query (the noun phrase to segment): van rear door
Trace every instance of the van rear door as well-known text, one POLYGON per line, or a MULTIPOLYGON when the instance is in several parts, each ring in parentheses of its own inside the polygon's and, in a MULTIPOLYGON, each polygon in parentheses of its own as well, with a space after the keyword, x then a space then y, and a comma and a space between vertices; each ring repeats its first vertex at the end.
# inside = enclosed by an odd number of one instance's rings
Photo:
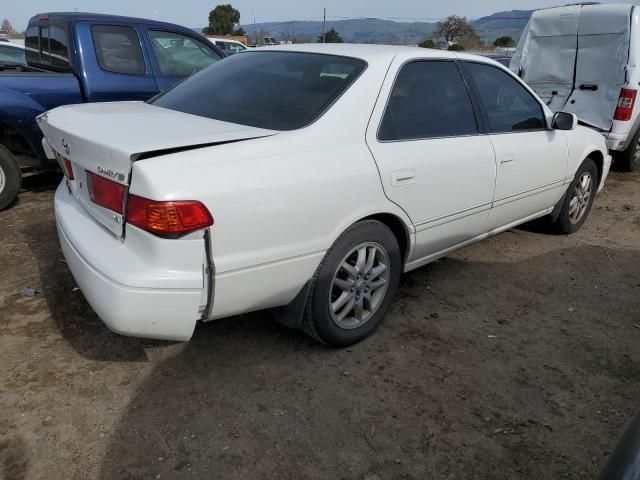
POLYGON ((614 114, 621 89, 626 84, 626 69, 628 62, 630 34, 631 5, 583 5, 580 11, 577 42, 578 48, 576 61, 574 89, 563 110, 576 114, 581 121, 607 131, 611 129, 614 114))
POLYGON ((519 42, 518 47, 511 61, 510 68, 528 84, 553 111, 559 111, 563 109, 573 89, 574 77, 574 68, 576 60, 578 26, 580 11, 580 5, 569 6, 536 11, 531 18, 519 42))

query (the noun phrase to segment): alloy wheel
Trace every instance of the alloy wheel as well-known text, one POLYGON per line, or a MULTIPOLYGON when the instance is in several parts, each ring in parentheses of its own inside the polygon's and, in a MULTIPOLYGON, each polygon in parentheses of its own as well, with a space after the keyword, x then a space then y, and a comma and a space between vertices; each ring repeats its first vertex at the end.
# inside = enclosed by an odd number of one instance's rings
POLYGON ((569 206, 569 221, 573 224, 579 223, 583 218, 589 207, 592 194, 593 194, 593 177, 591 172, 588 171, 583 173, 575 186, 573 194, 569 206))
POLYGON ((329 309, 333 322, 341 329, 355 329, 367 322, 378 310, 383 302, 389 285, 390 273, 390 264, 389 257, 385 249, 377 243, 367 242, 357 246, 348 253, 340 263, 334 275, 329 292, 329 309))

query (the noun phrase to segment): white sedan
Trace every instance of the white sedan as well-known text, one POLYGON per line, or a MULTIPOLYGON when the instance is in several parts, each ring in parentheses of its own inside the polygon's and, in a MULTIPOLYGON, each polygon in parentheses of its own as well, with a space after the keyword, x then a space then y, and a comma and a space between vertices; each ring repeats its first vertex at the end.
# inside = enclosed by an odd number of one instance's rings
POLYGON ((611 163, 603 136, 578 124, 574 114, 553 114, 528 87, 497 62, 474 56, 419 48, 351 45, 292 45, 242 53, 211 66, 150 101, 79 105, 56 108, 38 118, 48 155, 57 158, 66 175, 55 195, 55 213, 60 241, 67 263, 89 303, 110 329, 121 334, 162 339, 189 340, 198 321, 208 321, 269 308, 279 320, 331 346, 346 346, 367 337, 379 324, 391 306, 402 273, 424 265, 452 251, 538 217, 545 217, 550 230, 566 234, 577 231, 586 220, 596 193, 603 185, 611 163))

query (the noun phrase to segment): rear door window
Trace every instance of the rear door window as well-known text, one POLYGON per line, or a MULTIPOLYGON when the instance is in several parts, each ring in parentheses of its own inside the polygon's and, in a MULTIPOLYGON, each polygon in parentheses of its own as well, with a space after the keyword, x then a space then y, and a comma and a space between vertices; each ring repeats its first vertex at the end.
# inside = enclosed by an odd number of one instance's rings
POLYGON ((99 65, 104 70, 109 72, 134 75, 140 75, 145 74, 146 70, 142 51, 138 35, 134 28, 125 26, 105 25, 94 25, 92 28, 93 41, 99 65))
POLYGON ((171 32, 156 30, 150 30, 149 34, 157 60, 158 66, 162 75, 172 77, 186 77, 222 59, 213 49, 201 42, 189 36, 171 32))
POLYGON ((479 96, 488 118, 489 133, 501 133, 517 131, 538 130, 546 128, 546 123, 541 104, 534 97, 521 83, 509 74, 494 66, 479 63, 467 62, 465 64, 476 87, 479 96))
MULTIPOLYGON (((378 134, 378 140, 383 141, 410 140, 478 134, 478 127, 470 97, 460 71, 454 61, 414 61, 404 66, 398 75, 390 95, 386 109, 378 134)), ((341 75, 335 70, 325 75, 341 75)))

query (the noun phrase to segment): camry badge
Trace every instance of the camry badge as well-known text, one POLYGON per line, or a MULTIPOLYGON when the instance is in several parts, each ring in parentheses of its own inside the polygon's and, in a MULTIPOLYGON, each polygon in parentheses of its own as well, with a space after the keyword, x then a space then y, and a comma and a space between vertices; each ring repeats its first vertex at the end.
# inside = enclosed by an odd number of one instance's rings
POLYGON ((125 175, 121 173, 115 171, 111 169, 105 168, 101 166, 97 167, 98 172, 104 175, 112 178, 116 178, 120 181, 124 181, 125 177, 125 175))
POLYGON ((71 154, 70 153, 70 147, 66 139, 63 138, 61 142, 64 149, 67 155, 71 154))

